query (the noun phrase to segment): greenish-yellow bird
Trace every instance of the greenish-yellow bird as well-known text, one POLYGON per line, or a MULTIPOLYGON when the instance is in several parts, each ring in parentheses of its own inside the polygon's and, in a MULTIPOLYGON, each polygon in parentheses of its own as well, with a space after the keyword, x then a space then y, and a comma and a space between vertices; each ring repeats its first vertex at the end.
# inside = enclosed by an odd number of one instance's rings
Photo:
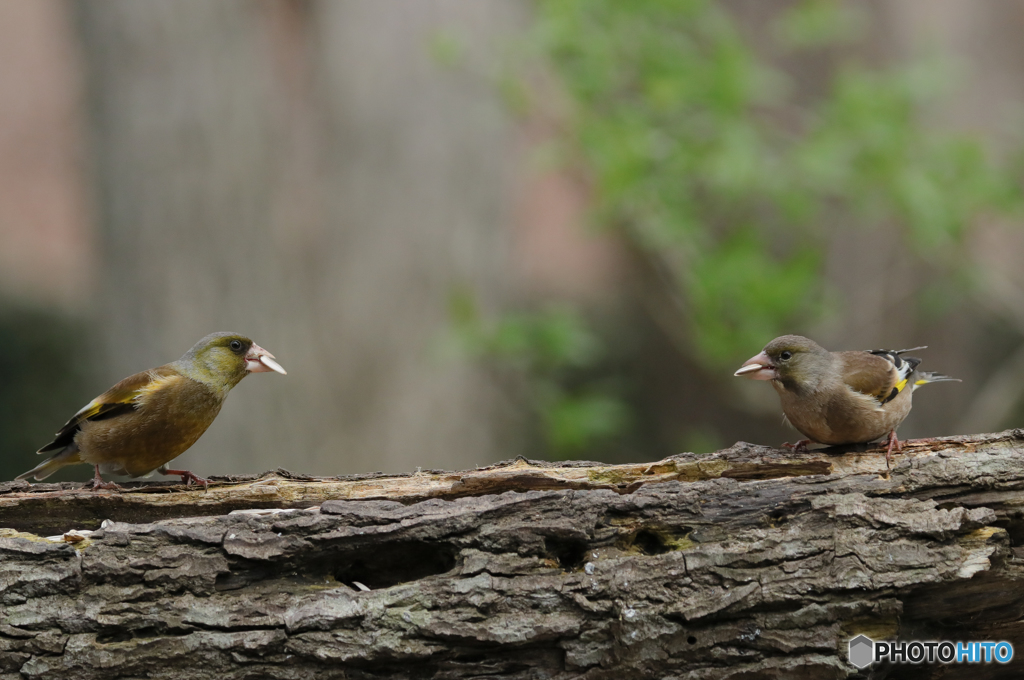
POLYGON ((37 454, 56 452, 31 470, 16 478, 42 480, 66 465, 88 463, 94 466, 93 488, 118 488, 115 484, 102 481, 101 472, 139 477, 156 471, 169 475, 179 475, 185 484, 209 482, 187 470, 169 470, 166 465, 193 445, 214 421, 231 389, 249 373, 274 371, 283 374, 287 373, 271 354, 246 337, 235 333, 219 332, 204 337, 178 360, 125 378, 81 409, 57 432, 54 440, 40 449, 37 454))
POLYGON ((812 442, 830 445, 865 443, 888 437, 887 465, 894 449, 902 449, 895 432, 911 410, 913 392, 922 385, 931 382, 959 380, 938 373, 918 371, 919 358, 901 356, 907 352, 919 349, 830 352, 806 337, 786 334, 769 342, 760 353, 743 364, 733 375, 759 380, 769 380, 779 395, 785 419, 809 440, 796 444, 801 448, 812 442))

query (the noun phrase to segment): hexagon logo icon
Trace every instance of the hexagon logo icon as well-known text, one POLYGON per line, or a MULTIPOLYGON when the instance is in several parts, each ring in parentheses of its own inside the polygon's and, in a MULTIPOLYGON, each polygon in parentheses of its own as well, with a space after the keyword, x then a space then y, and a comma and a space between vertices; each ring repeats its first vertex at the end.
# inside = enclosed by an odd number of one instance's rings
POLYGON ((872 663, 873 659, 873 650, 874 644, 873 640, 862 634, 849 641, 848 656, 850 663, 859 669, 863 669, 872 663))

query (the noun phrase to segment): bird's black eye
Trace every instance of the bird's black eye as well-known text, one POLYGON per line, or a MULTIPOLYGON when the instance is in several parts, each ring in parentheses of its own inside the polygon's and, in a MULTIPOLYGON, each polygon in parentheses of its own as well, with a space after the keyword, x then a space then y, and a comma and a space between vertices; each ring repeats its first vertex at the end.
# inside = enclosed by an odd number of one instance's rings
POLYGON ((229 344, 230 349, 234 352, 240 352, 243 346, 242 342, 238 340, 232 340, 229 344))
POLYGON ((779 356, 781 361, 785 361, 789 360, 792 356, 792 352, 791 352, 787 350, 782 352, 781 352, 779 356))

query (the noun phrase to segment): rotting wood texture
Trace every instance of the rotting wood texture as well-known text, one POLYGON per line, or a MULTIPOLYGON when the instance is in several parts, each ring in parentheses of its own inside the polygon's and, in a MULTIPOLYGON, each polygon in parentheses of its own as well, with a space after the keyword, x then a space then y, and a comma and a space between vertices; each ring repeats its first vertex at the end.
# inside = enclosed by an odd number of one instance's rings
MULTIPOLYGON (((711 455, 686 454, 648 465, 540 464, 521 460, 474 471, 317 480, 285 474, 215 484, 206 492, 165 485, 117 494, 17 483, 0 484, 0 546, 0 680, 19 678, 558 678, 817 679, 867 677, 846 662, 846 641, 860 632, 877 639, 1008 640, 1024 655, 1024 544, 1024 430, 923 441, 911 445, 888 474, 880 450, 795 453, 742 444, 711 455)), ((1017 678, 1020 664, 955 666, 927 665, 874 669, 872 678, 1017 678)))

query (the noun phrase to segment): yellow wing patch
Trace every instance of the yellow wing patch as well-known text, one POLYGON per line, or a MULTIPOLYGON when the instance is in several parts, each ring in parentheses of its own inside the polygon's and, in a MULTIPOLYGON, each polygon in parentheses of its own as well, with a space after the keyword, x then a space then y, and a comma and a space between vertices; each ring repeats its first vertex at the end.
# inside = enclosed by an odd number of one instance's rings
POLYGON ((172 383, 180 380, 181 376, 176 374, 161 375, 150 372, 149 374, 150 380, 144 385, 138 388, 132 398, 136 403, 143 402, 153 393, 158 392, 172 383))

